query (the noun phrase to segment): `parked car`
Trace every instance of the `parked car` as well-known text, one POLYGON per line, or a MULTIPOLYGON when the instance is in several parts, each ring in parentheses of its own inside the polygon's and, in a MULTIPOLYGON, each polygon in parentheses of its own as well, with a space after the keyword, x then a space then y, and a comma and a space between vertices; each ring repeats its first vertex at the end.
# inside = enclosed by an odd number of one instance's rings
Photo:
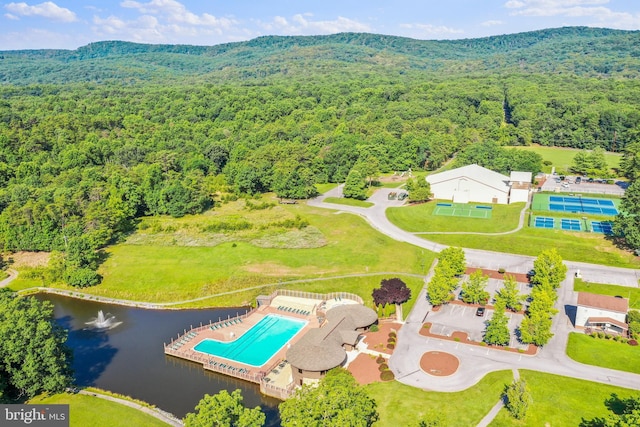
POLYGON ((576 184, 580 184, 582 179, 581 177, 576 177, 575 182, 576 184))
POLYGON ((565 182, 563 184, 562 182, 562 187, 567 188, 569 188, 569 183, 565 182))
POLYGON ((483 317, 485 313, 485 307, 478 307, 476 311, 476 316, 481 317, 483 317))

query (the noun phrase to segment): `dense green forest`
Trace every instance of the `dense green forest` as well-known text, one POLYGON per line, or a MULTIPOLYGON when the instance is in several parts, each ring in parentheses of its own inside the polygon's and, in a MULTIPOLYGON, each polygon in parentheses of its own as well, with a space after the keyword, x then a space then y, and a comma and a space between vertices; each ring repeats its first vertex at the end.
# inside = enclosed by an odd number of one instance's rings
MULTIPOLYGON (((285 198, 305 198, 314 194, 314 183, 343 182, 355 167, 364 178, 380 172, 436 168, 455 155, 481 163, 481 142, 500 146, 538 144, 591 149, 597 147, 617 151, 640 139, 640 79, 640 33, 597 29, 567 28, 473 40, 430 42, 366 34, 342 34, 318 37, 266 37, 241 43, 210 47, 141 45, 118 42, 97 43, 72 51, 17 51, 0 53, 0 214, 0 246, 5 250, 55 250, 67 252, 59 271, 71 282, 82 286, 97 282, 95 250, 115 241, 135 228, 136 217, 166 214, 176 217, 209 209, 224 197, 273 191, 285 198)), ((535 159, 507 151, 510 160, 502 162, 503 173, 535 164, 535 159)))

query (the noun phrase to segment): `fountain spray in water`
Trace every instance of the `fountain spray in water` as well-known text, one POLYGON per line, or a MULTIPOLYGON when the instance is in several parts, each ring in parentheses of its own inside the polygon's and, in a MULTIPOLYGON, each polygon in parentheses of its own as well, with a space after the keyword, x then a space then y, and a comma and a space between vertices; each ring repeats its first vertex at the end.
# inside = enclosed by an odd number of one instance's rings
POLYGON ((108 313, 105 315, 103 311, 99 309, 97 317, 93 318, 88 322, 84 324, 100 329, 110 329, 114 328, 123 322, 115 322, 115 316, 108 313))

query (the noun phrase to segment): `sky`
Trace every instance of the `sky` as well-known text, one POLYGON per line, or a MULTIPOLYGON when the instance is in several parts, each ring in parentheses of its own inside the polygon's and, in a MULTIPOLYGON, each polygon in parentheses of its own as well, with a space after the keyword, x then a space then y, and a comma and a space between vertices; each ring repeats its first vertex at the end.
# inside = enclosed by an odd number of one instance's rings
POLYGON ((143 43, 211 45, 246 40, 265 35, 317 35, 344 32, 364 32, 402 36, 425 40, 473 38, 566 26, 585 26, 635 30, 640 29, 640 0, 315 0, 78 0, 40 1, 0 2, 0 50, 31 49, 74 49, 92 42, 106 40, 123 40, 143 43))

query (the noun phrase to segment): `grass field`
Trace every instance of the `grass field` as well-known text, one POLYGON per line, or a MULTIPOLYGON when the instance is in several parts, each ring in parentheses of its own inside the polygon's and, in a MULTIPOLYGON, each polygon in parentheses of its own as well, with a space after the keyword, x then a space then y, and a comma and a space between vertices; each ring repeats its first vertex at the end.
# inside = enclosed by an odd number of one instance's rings
POLYGON ((492 250, 497 252, 514 253, 523 255, 536 256, 544 250, 555 246, 563 259, 568 260, 621 267, 634 268, 640 268, 640 260, 631 253, 617 248, 611 240, 598 233, 567 232, 560 230, 549 230, 527 227, 515 233, 497 236, 466 234, 434 234, 424 235, 425 239, 448 245, 478 249, 492 250))
POLYGON ((318 193, 323 194, 332 189, 338 186, 338 184, 336 183, 324 183, 322 184, 316 184, 315 186, 318 193))
POLYGON ((505 409, 501 410, 496 418, 489 426, 493 427, 524 426, 578 426, 583 419, 588 420, 610 414, 604 403, 614 392, 621 398, 639 395, 637 391, 591 382, 532 371, 520 370, 521 378, 525 379, 531 391, 533 401, 524 420, 518 421, 512 418, 505 409))
POLYGON ((49 396, 39 396, 29 401, 29 403, 36 404, 69 404, 70 427, 101 427, 105 426, 114 427, 166 427, 167 424, 153 417, 135 409, 120 404, 95 397, 78 394, 61 393, 49 396))
MULTIPOLYGON (((543 172, 550 173, 552 167, 556 167, 556 172, 561 173, 568 173, 570 166, 572 165, 574 156, 581 150, 578 149, 555 147, 533 146, 528 146, 524 147, 513 147, 515 148, 535 152, 541 155, 544 160, 550 161, 553 164, 549 166, 543 166, 543 172)), ((605 154, 605 158, 609 166, 612 170, 618 168, 622 155, 618 153, 613 153, 607 152, 605 154)))
POLYGON ((640 309, 640 288, 625 287, 617 285, 593 283, 586 282, 581 279, 577 278, 574 281, 574 291, 579 292, 587 292, 604 295, 613 296, 621 296, 629 299, 629 307, 633 309, 640 309))
POLYGON ((374 205, 373 203, 361 200, 348 198, 330 197, 324 198, 324 202, 329 203, 345 205, 352 206, 368 208, 374 205))
POLYGON ((604 339, 597 339, 581 333, 570 333, 567 348, 567 355, 574 360, 581 363, 640 374, 640 364, 637 363, 640 359, 640 346, 632 346, 622 343, 604 339))
POLYGON ((395 381, 387 383, 375 383, 365 386, 368 393, 375 399, 380 418, 373 426, 378 427, 416 426, 419 420, 427 420, 432 413, 443 415, 444 426, 475 426, 488 413, 491 408, 499 399, 505 384, 510 383, 513 377, 511 371, 499 371, 488 374, 477 385, 461 392, 449 393, 442 393, 426 391, 405 385, 395 381))
MULTIPOLYGON (((398 242, 374 230, 360 217, 348 214, 337 214, 329 210, 312 208, 305 205, 281 205, 292 216, 299 215, 320 233, 324 241, 324 246, 301 249, 289 249, 262 247, 243 241, 222 243, 215 246, 200 246, 120 244, 107 248, 107 259, 98 272, 105 277, 101 285, 83 290, 96 295, 133 300, 162 302, 179 301, 265 284, 291 280, 381 272, 421 273, 424 265, 428 268, 434 258, 434 254, 407 244, 398 242)), ((41 284, 23 279, 12 283, 10 288, 17 289, 41 284)), ((366 288, 361 296, 366 299, 370 297, 370 288, 366 288)), ((233 233, 225 236, 233 240, 233 233)), ((197 222, 197 217, 188 220, 197 222)))
MULTIPOLYGON (((436 232, 440 231, 447 232, 503 232, 515 229, 518 224, 519 213, 524 207, 524 203, 516 203, 512 205, 493 205, 491 219, 477 218, 468 218, 453 220, 449 217, 433 215, 433 210, 437 208, 437 201, 430 202, 411 206, 387 208, 387 217, 393 224, 409 232, 436 232)), ((478 204, 469 204, 473 206, 478 204)))

